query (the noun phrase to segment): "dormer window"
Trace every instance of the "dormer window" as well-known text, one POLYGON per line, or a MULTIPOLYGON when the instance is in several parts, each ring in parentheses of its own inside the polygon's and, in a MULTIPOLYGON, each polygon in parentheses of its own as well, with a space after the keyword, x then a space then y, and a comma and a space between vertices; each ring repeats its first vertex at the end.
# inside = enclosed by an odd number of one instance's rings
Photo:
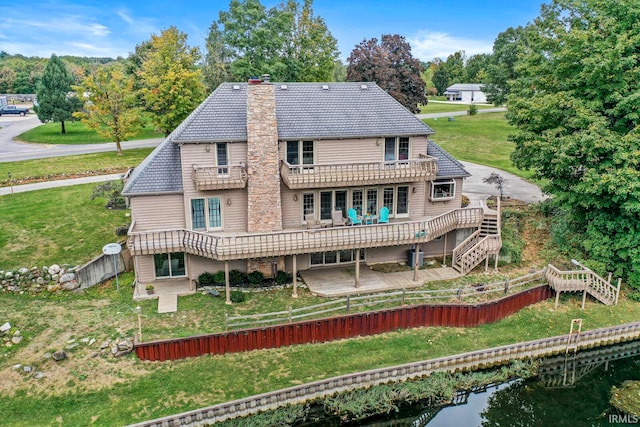
POLYGON ((441 201, 454 199, 455 195, 455 180, 451 179, 449 180, 433 181, 431 184, 431 195, 430 197, 432 201, 441 201))

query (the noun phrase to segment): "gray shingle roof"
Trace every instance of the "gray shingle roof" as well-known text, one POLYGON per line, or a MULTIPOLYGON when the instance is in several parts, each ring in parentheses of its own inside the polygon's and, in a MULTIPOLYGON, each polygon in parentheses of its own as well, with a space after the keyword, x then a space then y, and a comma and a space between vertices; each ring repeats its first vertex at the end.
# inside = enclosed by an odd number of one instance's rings
POLYGON ((427 147, 427 155, 437 158, 437 164, 438 168, 436 176, 439 179, 452 178, 467 177, 472 175, 464 169, 463 165, 437 144, 429 140, 427 147))
MULTIPOLYGON (((279 139, 316 139, 385 136, 429 135, 434 131, 418 119, 393 98, 374 83, 346 82, 348 83, 274 83, 279 139)), ((247 83, 223 83, 174 132, 174 143, 233 141, 246 141, 246 99, 247 83)))
POLYGON ((483 84, 463 83, 458 83, 451 86, 446 89, 448 91, 482 91, 483 84))
POLYGON ((172 143, 172 134, 166 138, 133 170, 123 190, 123 195, 128 196, 147 194, 157 194, 180 193, 183 191, 183 186, 181 168, 180 147, 176 144, 172 143))

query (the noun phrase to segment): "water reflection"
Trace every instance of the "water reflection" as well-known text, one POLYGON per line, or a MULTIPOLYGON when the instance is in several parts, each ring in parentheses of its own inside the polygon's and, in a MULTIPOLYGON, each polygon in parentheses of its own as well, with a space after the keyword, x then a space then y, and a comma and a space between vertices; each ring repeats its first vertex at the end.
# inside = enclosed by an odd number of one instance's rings
MULTIPOLYGON (((432 408, 416 405, 404 408, 398 413, 367 422, 350 424, 350 426, 373 427, 419 427, 480 426, 484 427, 541 426, 612 426, 610 414, 616 413, 609 404, 611 386, 620 386, 625 380, 640 380, 640 340, 632 342, 547 358, 541 361, 538 377, 526 380, 517 380, 502 384, 458 394, 450 406, 432 408)), ((313 425, 339 425, 328 422, 313 425)))

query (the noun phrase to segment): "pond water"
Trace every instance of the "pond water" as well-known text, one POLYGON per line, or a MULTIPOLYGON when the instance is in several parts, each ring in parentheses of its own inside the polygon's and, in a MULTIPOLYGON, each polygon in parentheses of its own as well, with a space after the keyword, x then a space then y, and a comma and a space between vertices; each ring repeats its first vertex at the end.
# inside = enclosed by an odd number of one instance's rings
MULTIPOLYGON (((630 417, 624 418, 608 403, 612 386, 620 387, 625 380, 640 380, 640 340, 629 343, 579 352, 577 358, 559 356, 542 360, 538 377, 525 380, 518 379, 507 383, 492 386, 477 392, 460 393, 451 406, 433 408, 416 405, 401 408, 400 412, 358 423, 347 424, 348 426, 375 427, 427 426, 431 427, 468 426, 498 427, 517 426, 587 426, 640 425, 640 421, 630 417)), ((314 424, 304 424, 304 426, 345 426, 336 420, 324 419, 314 424)))

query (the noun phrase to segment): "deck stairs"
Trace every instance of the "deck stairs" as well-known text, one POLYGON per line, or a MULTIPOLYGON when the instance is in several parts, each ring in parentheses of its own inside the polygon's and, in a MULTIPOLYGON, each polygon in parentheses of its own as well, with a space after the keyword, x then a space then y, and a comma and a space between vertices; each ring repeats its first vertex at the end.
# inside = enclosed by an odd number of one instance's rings
POLYGON ((611 276, 606 280, 598 275, 594 272, 588 269, 580 270, 562 271, 551 265, 548 265, 545 273, 547 282, 557 292, 585 292, 597 300, 606 305, 616 305, 618 298, 620 286, 619 280, 617 288, 611 284, 611 276))
POLYGON ((498 256, 502 245, 500 229, 501 227, 501 211, 500 202, 498 198, 498 202, 497 211, 484 207, 484 214, 482 222, 478 229, 454 249, 452 256, 452 267, 461 274, 466 274, 472 270, 483 261, 486 261, 490 255, 498 256))

